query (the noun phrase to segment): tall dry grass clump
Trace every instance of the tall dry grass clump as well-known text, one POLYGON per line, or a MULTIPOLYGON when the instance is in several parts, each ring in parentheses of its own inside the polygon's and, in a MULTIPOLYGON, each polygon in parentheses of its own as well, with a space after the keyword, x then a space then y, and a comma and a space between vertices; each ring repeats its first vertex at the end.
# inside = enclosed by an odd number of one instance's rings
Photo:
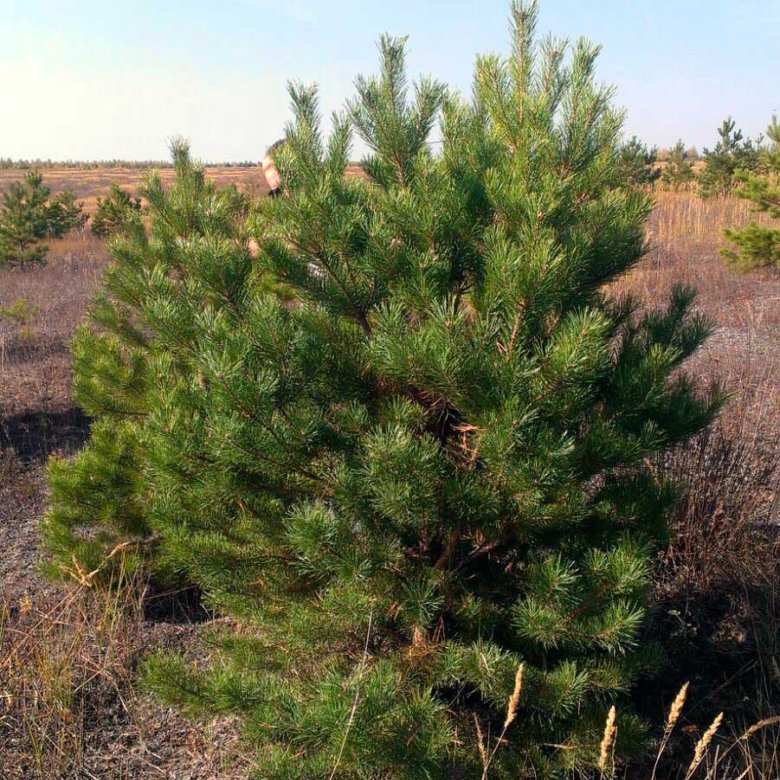
POLYGON ((0 602, 0 753, 4 766, 2 778, 39 778, 43 780, 78 776, 85 768, 85 757, 88 749, 89 725, 106 698, 118 698, 127 715, 132 719, 135 696, 132 689, 133 666, 141 648, 141 611, 136 585, 129 585, 110 592, 97 593, 80 588, 69 592, 57 603, 44 608, 26 597, 15 603, 0 602))
MULTIPOLYGON (((776 434, 780 421, 776 365, 735 347, 732 352, 719 351, 723 357, 715 367, 734 395, 715 424, 679 448, 655 460, 656 474, 680 485, 680 498, 671 520, 669 544, 658 562, 655 635, 660 638, 670 659, 669 685, 691 678, 692 686, 688 699, 697 719, 710 718, 723 709, 728 727, 726 734, 710 751, 699 756, 688 775, 719 780, 729 779, 756 780, 777 777, 780 733, 774 720, 780 689, 777 661, 780 651, 780 524, 780 442, 776 434)), ((663 777, 672 776, 683 763, 684 736, 671 741, 668 723, 660 744, 672 754, 663 763, 663 777)))
POLYGON ((655 194, 657 206, 651 225, 650 240, 655 243, 668 244, 679 240, 692 241, 702 244, 723 243, 723 230, 731 226, 747 224, 751 219, 770 221, 767 217, 754 214, 748 202, 732 197, 715 197, 703 199, 689 192, 672 192, 658 190, 655 194))
POLYGON ((780 445, 776 436, 777 396, 769 394, 759 401, 759 408, 749 410, 739 405, 748 403, 745 398, 735 398, 717 423, 678 449, 658 458, 655 463, 656 472, 682 486, 682 494, 673 518, 671 542, 664 555, 662 588, 682 589, 691 596, 709 596, 725 588, 772 589, 778 580, 777 564, 780 551, 777 510, 780 445))

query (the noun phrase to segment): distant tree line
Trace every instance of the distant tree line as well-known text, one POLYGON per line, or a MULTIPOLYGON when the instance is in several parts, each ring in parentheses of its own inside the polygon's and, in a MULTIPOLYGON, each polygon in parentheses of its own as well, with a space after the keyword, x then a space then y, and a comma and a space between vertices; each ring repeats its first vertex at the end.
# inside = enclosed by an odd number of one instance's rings
MULTIPOLYGON (((172 168, 172 162, 165 160, 135 160, 115 159, 84 161, 77 161, 71 160, 59 161, 50 159, 13 159, 9 157, 0 157, 0 170, 27 170, 56 169, 91 170, 106 168, 146 169, 151 168, 172 168)), ((242 161, 222 161, 202 163, 204 167, 237 168, 247 168, 257 166, 257 161, 246 160, 242 161)))
MULTIPOLYGON (((729 115, 717 130, 718 140, 712 149, 705 147, 701 156, 695 146, 687 146, 682 139, 667 151, 650 147, 634 135, 616 149, 616 174, 620 180, 639 188, 649 189, 658 186, 671 191, 691 190, 703 198, 733 195, 753 201, 756 210, 780 219, 780 128, 774 116, 766 134, 753 139, 745 136, 729 115)), ((75 201, 73 193, 66 190, 53 197, 38 168, 96 169, 103 167, 120 167, 137 169, 172 167, 169 161, 138 161, 120 160, 88 161, 16 160, 0 157, 0 169, 32 169, 22 181, 11 185, 0 208, 0 265, 15 264, 23 265, 43 260, 48 250, 45 240, 60 237, 73 228, 83 227, 89 217, 75 201)), ((763 227, 753 222, 745 228, 726 231, 726 235, 737 247, 723 251, 727 259, 740 268, 780 264, 780 229, 763 227)), ((110 194, 97 200, 97 209, 92 221, 92 233, 104 239, 121 228, 130 214, 141 209, 141 202, 112 182, 110 194)), ((202 167, 254 167, 256 162, 208 163, 202 167)))

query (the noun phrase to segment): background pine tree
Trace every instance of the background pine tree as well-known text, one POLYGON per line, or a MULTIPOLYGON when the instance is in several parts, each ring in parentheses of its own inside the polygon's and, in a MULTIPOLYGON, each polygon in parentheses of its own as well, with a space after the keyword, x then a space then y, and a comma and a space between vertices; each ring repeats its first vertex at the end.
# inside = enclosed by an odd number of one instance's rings
POLYGON ((675 146, 670 150, 668 159, 662 173, 661 180, 662 184, 668 189, 675 190, 683 189, 689 186, 695 179, 695 173, 693 167, 688 158, 688 153, 682 140, 679 140, 675 146))
POLYGON ((133 197, 116 183, 112 181, 110 193, 104 197, 98 197, 95 213, 92 218, 91 227, 92 233, 101 238, 105 238, 121 229, 132 216, 133 211, 137 212, 141 211, 141 200, 133 197))
MULTIPOLYGON (((767 213, 771 218, 780 219, 780 126, 775 115, 767 131, 768 147, 762 149, 757 167, 759 171, 742 170, 737 173, 737 178, 741 185, 736 193, 739 197, 752 201, 755 206, 755 211, 767 213)), ((780 227, 763 227, 753 221, 745 227, 725 230, 726 237, 736 244, 736 249, 728 249, 723 252, 730 261, 743 270, 763 266, 780 266, 780 227)))
POLYGON ((636 186, 651 186, 661 177, 661 170, 657 165, 658 152, 656 147, 650 148, 637 137, 633 136, 630 140, 626 142, 620 147, 618 176, 621 181, 628 181, 636 186))
POLYGON ((714 149, 704 149, 704 167, 698 178, 699 193, 702 197, 725 196, 731 193, 738 182, 737 171, 754 171, 758 165, 760 141, 755 143, 749 139, 745 139, 741 130, 737 130, 735 121, 729 116, 718 130, 719 140, 714 149))
MULTIPOLYGON (((246 201, 231 187, 219 192, 191 162, 186 144, 176 140, 172 147, 176 179, 170 192, 166 193, 156 172, 146 176, 139 191, 152 211, 152 234, 148 237, 139 209, 131 207, 121 215, 123 229, 110 243, 115 261, 105 273, 102 292, 90 308, 90 325, 79 329, 72 345, 75 399, 94 421, 87 447, 71 460, 51 460, 48 475, 54 499, 43 529, 51 553, 50 572, 68 575, 77 579, 96 571, 95 578, 110 581, 117 574, 127 575, 143 560, 154 537, 149 526, 148 492, 150 488, 144 469, 144 429, 151 411, 150 378, 160 360, 171 370, 186 373, 191 369, 182 358, 187 334, 165 323, 175 309, 185 319, 176 295, 195 284, 195 266, 182 258, 182 245, 216 235, 225 240, 237 240, 239 227, 246 215, 246 201), (122 556, 110 555, 122 544, 122 556)), ((211 265, 214 287, 226 271, 217 258, 211 265)), ((190 308, 188 316, 193 326, 199 312, 190 308)), ((207 304, 209 294, 204 291, 198 308, 207 304)))
MULTIPOLYGON (((536 6, 513 5, 513 55, 478 59, 473 99, 464 100, 430 79, 407 88, 403 40, 382 38, 380 75, 357 80, 355 97, 324 138, 314 89, 292 86, 293 119, 277 161, 287 196, 257 203, 248 222, 261 250, 256 260, 248 253, 246 211, 231 192, 216 192, 180 145, 175 148, 176 180, 168 193, 151 177, 142 193, 149 206, 150 230, 137 219, 116 243, 105 295, 76 345, 77 393, 97 421, 90 445, 74 462, 54 462, 48 536, 60 568, 80 578, 124 539, 138 560, 199 585, 212 607, 241 621, 214 636, 210 666, 198 671, 176 655, 155 656, 146 666, 146 681, 155 692, 197 713, 231 712, 243 717, 265 779, 479 777, 512 778, 590 768, 597 762, 606 711, 658 660, 641 636, 652 556, 662 539, 674 490, 655 481, 645 464, 649 455, 683 440, 709 422, 720 400, 716 390, 700 396, 679 367, 708 334, 707 324, 690 312, 693 294, 677 289, 665 310, 639 314, 635 301, 612 299, 604 287, 641 259, 650 198, 617 175, 621 117, 593 76, 597 47, 535 37, 536 6), (371 150, 363 165, 368 180, 345 177, 353 127, 371 150), (433 155, 427 139, 440 118, 441 153, 433 155)), ((618 755, 628 755, 642 743, 643 727, 623 704, 618 726, 618 755)))
POLYGON ((43 185, 43 180, 40 174, 31 172, 27 174, 24 182, 13 182, 3 197, 3 204, 0 210, 0 263, 24 265, 28 263, 41 262, 49 248, 40 243, 47 235, 46 205, 50 190, 43 185))
POLYGON ((50 198, 51 190, 43 183, 43 176, 38 172, 29 172, 23 182, 13 182, 3 197, 3 203, 0 207, 0 264, 23 264, 42 262, 49 248, 42 242, 50 238, 60 238, 69 231, 83 226, 89 216, 83 212, 83 204, 76 202, 73 193, 66 190, 50 198))

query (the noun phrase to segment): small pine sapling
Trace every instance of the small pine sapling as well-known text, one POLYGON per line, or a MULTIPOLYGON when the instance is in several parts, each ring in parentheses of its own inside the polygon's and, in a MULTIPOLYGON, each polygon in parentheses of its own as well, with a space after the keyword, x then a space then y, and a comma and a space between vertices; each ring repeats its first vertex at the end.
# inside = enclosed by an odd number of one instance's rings
POLYGON ((760 140, 756 143, 748 139, 744 139, 742 131, 736 129, 735 121, 729 116, 718 130, 719 139, 714 149, 704 149, 704 166, 698 178, 698 192, 703 197, 725 196, 731 193, 740 180, 736 175, 738 171, 754 171, 758 164, 760 140))
POLYGON ((3 203, 0 207, 0 265, 23 265, 42 262, 49 248, 41 243, 48 231, 46 212, 50 191, 43 183, 43 177, 38 172, 29 172, 26 176, 24 182, 13 182, 3 197, 3 203))
POLYGON ((112 181, 110 193, 104 197, 98 197, 96 209, 91 222, 91 232, 99 238, 106 238, 122 229, 129 219, 133 216, 133 212, 141 212, 141 199, 133 197, 126 191, 121 188, 118 183, 112 181))
POLYGON ((668 159, 661 175, 661 181, 666 189, 677 190, 688 188, 695 179, 695 173, 693 167, 688 158, 688 153, 682 140, 679 140, 675 146, 670 150, 668 159))
POLYGON ((83 212, 83 203, 76 203, 73 193, 66 190, 50 198, 51 191, 43 182, 43 177, 39 172, 33 171, 27 174, 23 182, 14 182, 3 196, 3 202, 0 208, 0 265, 24 265, 43 262, 49 248, 43 243, 46 239, 60 238, 69 231, 83 226, 89 216, 83 212))
POLYGON ((627 181, 635 186, 644 187, 650 187, 661 177, 661 169, 657 166, 658 152, 656 147, 650 148, 635 136, 622 145, 619 150, 618 171, 619 181, 627 181))

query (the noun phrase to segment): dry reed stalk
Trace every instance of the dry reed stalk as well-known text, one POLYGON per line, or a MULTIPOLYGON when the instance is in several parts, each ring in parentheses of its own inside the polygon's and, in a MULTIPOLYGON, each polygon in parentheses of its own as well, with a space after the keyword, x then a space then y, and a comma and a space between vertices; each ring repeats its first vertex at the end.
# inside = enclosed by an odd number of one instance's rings
POLYGON ((335 777, 341 762, 349 734, 353 725, 357 709, 360 699, 360 684, 365 673, 367 666, 369 650, 373 621, 373 611, 369 616, 366 638, 364 646, 363 653, 357 675, 357 686, 344 735, 338 753, 335 764, 329 777, 329 780, 333 780, 335 777))
POLYGON ((772 717, 764 718, 751 726, 744 732, 740 738, 740 741, 745 741, 759 731, 770 726, 780 723, 780 716, 774 716, 772 717))
POLYGON ((689 682, 686 682, 677 694, 670 708, 665 726, 664 732, 654 764, 651 780, 654 780, 661 757, 667 745, 672 732, 681 714, 686 699, 689 686, 689 682))
POLYGON ((600 774, 603 778, 607 770, 609 764, 609 777, 614 773, 614 750, 617 733, 616 714, 616 709, 613 704, 608 714, 600 747, 600 752, 598 766, 600 774))
POLYGON ((689 779, 700 765, 711 742, 721 725, 724 713, 720 712, 716 717, 712 723, 702 736, 696 745, 693 758, 685 776, 685 780, 689 779))
POLYGON ((517 667, 513 690, 507 702, 507 711, 502 731, 488 756, 481 727, 475 714, 474 717, 477 728, 478 744, 483 766, 482 780, 486 780, 490 766, 500 745, 504 742, 507 731, 516 718, 522 692, 524 669, 524 662, 517 667))
POLYGON ((678 720, 686 699, 689 686, 689 682, 686 682, 681 688, 671 706, 667 720, 666 729, 667 732, 671 732, 678 720))
POLYGON ((478 748, 483 766, 483 778, 486 777, 489 766, 489 759, 486 748, 484 736, 479 719, 475 712, 473 715, 477 736, 477 740, 478 748))
POLYGON ((503 728, 502 736, 515 719, 521 696, 524 670, 524 664, 521 663, 518 667, 515 678, 515 683, 513 691, 508 702, 507 713, 503 728))

